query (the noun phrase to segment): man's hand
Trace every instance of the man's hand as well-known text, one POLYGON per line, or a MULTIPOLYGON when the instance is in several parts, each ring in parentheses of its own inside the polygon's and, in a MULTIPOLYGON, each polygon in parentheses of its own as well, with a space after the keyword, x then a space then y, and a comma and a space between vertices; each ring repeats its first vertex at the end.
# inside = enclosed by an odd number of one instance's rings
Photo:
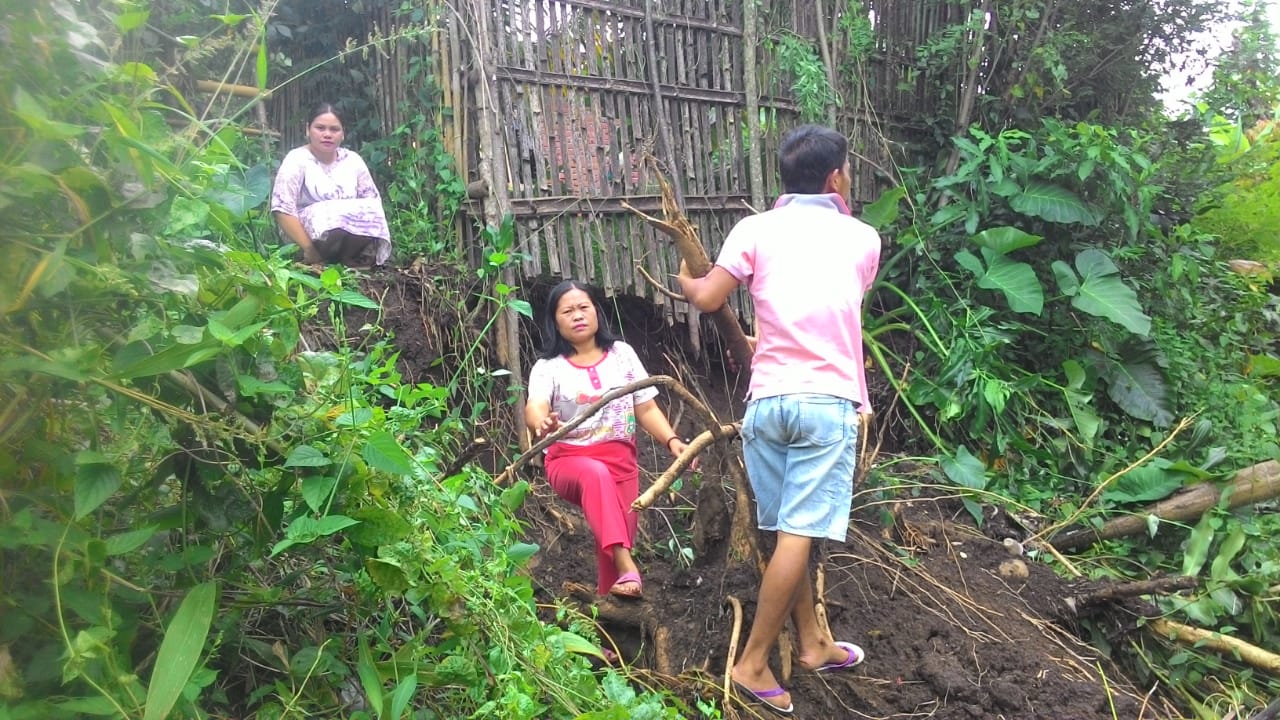
MULTIPOLYGON (((741 369, 734 357, 731 348, 726 348, 726 362, 728 367, 731 372, 737 372, 741 369)), ((754 353, 757 343, 757 336, 745 335, 750 350, 754 353)))

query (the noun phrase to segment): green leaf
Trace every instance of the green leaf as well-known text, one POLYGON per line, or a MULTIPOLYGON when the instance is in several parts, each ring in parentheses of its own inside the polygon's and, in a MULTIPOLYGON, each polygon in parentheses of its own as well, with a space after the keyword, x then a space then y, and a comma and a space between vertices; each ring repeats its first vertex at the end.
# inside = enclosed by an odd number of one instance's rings
POLYGON ((509 512, 514 512, 520 508, 530 488, 529 482, 521 480, 504 489, 499 499, 499 504, 509 512))
POLYGON ((357 673, 369 704, 373 709, 376 717, 381 719, 385 712, 382 680, 374 662, 364 634, 357 634, 358 646, 358 654, 357 673))
POLYGON ((983 248, 983 254, 988 266, 987 272, 978 278, 979 287, 1002 292, 1011 309, 1017 312, 1039 315, 1043 309, 1044 298, 1042 286, 1032 267, 1026 263, 1012 260, 988 248, 983 248))
POLYGON ((1042 240, 1041 236, 1030 234, 1016 228, 1007 226, 987 229, 972 237, 972 241, 980 247, 988 248, 1002 255, 1022 248, 1034 246, 1042 240))
POLYGON ((1118 276, 1118 269, 1104 252, 1090 247, 1077 255, 1075 265, 1082 279, 1080 286, 1072 301, 1072 305, 1082 311, 1098 317, 1106 318, 1124 327, 1135 334, 1145 337, 1150 333, 1151 318, 1143 313, 1135 291, 1124 283, 1118 276))
POLYGON ((401 679, 391 697, 391 707, 390 718, 402 718, 414 695, 417 687, 417 676, 416 672, 410 672, 401 679))
POLYGON ((947 477, 955 484, 962 487, 979 490, 984 489, 987 483, 985 468, 981 460, 973 455, 962 445, 957 448, 953 456, 942 456, 940 463, 942 468, 947 477))
POLYGON ((76 476, 74 492, 74 518, 80 520, 98 508, 117 491, 122 483, 122 476, 118 469, 112 464, 100 461, 101 455, 90 450, 78 454, 76 461, 76 476))
POLYGON ((1242 525, 1238 522, 1232 524, 1226 536, 1220 545, 1210 569, 1210 578, 1215 581, 1224 582, 1235 579, 1236 573, 1230 569, 1230 563, 1243 548, 1246 540, 1246 534, 1242 525))
POLYGON ((149 10, 134 10, 120 13, 114 17, 114 21, 121 34, 125 34, 145 24, 149 17, 149 10))
POLYGON ((355 525, 361 522, 352 518, 340 515, 329 515, 318 519, 316 526, 316 531, 319 536, 326 536, 334 534, 348 527, 355 525))
POLYGON ((1103 497, 1113 503, 1128 503, 1149 502, 1164 499, 1183 486, 1184 478, 1182 474, 1168 471, 1164 463, 1152 462, 1135 469, 1117 479, 1113 484, 1104 491, 1103 497))
POLYGON ((105 542, 107 555, 112 556, 125 554, 138 548, 158 532, 158 528, 154 526, 148 526, 135 530, 129 531, 108 537, 105 542))
POLYGON ((1081 363, 1075 360, 1066 360, 1063 364, 1068 383, 1063 389, 1079 438, 1080 445, 1091 446, 1101 426, 1100 418, 1091 406, 1092 394, 1084 390, 1084 384, 1087 379, 1087 375, 1081 363))
POLYGON ((187 682, 198 663, 209 631, 217 600, 217 584, 211 581, 194 587, 183 600, 166 630, 158 652, 147 694, 143 720, 162 720, 168 717, 187 682))
POLYGON ((366 442, 362 450, 362 456, 370 467, 385 472, 398 475, 409 475, 413 473, 413 466, 412 459, 393 436, 388 431, 380 431, 371 435, 366 442))
POLYGON ((303 498, 312 511, 318 513, 323 511, 337 484, 339 478, 330 476, 310 476, 302 480, 301 491, 303 498))
POLYGON ((1248 357, 1248 367, 1247 374, 1252 377, 1280 377, 1280 358, 1270 355, 1256 355, 1250 354, 1248 357))
POLYGON ((260 92, 266 89, 268 81, 268 56, 265 35, 263 32, 259 43, 256 64, 256 77, 257 87, 260 92))
MULTIPOLYGON (((113 376, 118 379, 134 379, 162 374, 175 370, 191 367, 216 357, 222 350, 221 344, 212 338, 193 345, 175 344, 132 362, 126 362, 114 371, 113 376)), ((124 357, 122 353, 118 360, 124 357)))
POLYGON ((26 124, 36 135, 45 140, 62 141, 77 137, 84 132, 84 128, 76 125, 50 120, 46 111, 39 101, 28 93, 20 86, 14 91, 13 102, 14 114, 26 124))
POLYGON ((509 304, 512 309, 519 314, 531 319, 533 318, 533 312, 532 307, 529 302, 522 300, 511 300, 509 304))
POLYGON ((351 516, 360 521, 360 524, 351 528, 346 535, 351 542, 368 547, 374 547, 393 544, 407 537, 412 531, 412 526, 399 514, 389 509, 378 507, 365 507, 352 512, 351 516))
POLYGON ((364 565, 366 571, 377 586, 388 593, 395 594, 402 593, 409 589, 410 584, 402 568, 391 560, 376 558, 367 558, 364 565))
POLYGON ((323 467, 332 464, 322 451, 308 445, 301 445, 295 447, 290 453, 284 465, 286 467, 323 467))
POLYGON ((1160 427, 1167 427, 1173 419, 1167 405, 1167 388, 1162 375, 1154 364, 1144 361, 1125 363, 1115 363, 1108 368, 1106 376, 1107 382, 1107 394, 1125 412, 1133 417, 1149 421, 1160 427))
POLYGON ((331 294, 330 299, 335 302, 367 309, 378 309, 379 305, 374 301, 362 294, 352 290, 341 290, 331 294))
POLYGON ((539 549, 539 545, 519 542, 509 547, 506 552, 508 558, 517 565, 522 565, 530 559, 539 549))
POLYGON ((1022 193, 1011 198, 1010 205, 1016 212, 1058 223, 1076 223, 1095 227, 1099 221, 1092 211, 1078 196, 1062 187, 1041 181, 1031 181, 1022 193))
POLYGON ((906 189, 902 185, 884 192, 874 203, 862 206, 861 220, 877 230, 883 230, 891 225, 899 215, 899 207, 902 199, 906 197, 906 189))
POLYGON ((1069 297, 1075 296, 1079 291, 1079 280, 1073 269, 1065 262, 1058 260, 1051 263, 1051 268, 1058 283, 1059 288, 1062 294, 1069 297))
POLYGON ((563 647, 566 652, 596 657, 602 660, 606 659, 602 649, 590 641, 574 633, 567 631, 561 631, 553 637, 563 647))
POLYGON ((1193 576, 1198 574, 1207 559, 1208 550, 1211 544, 1214 533, 1212 522, 1213 508, 1204 513, 1189 537, 1185 546, 1182 575, 1193 576))

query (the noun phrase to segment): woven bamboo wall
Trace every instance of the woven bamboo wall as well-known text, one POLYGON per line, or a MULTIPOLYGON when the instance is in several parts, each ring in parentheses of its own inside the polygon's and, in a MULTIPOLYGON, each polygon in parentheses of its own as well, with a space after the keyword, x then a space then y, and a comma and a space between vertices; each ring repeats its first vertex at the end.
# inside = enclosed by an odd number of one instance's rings
MULTIPOLYGON (((625 209, 624 202, 649 213, 658 210, 660 200, 651 157, 677 187, 687 214, 713 258, 734 222, 749 213, 752 196, 770 202, 779 190, 776 147, 785 130, 800 123, 798 108, 790 96, 791 77, 777 67, 765 41, 785 31, 825 42, 827 55, 839 58, 847 51, 838 25, 843 12, 859 12, 875 18, 876 48, 858 68, 861 77, 832 77, 843 101, 835 113, 836 127, 850 133, 855 154, 854 204, 874 201, 885 188, 891 142, 919 129, 917 119, 933 101, 905 81, 920 41, 957 11, 946 2, 887 0, 872 3, 801 0, 764 0, 759 4, 758 43, 744 49, 743 5, 739 0, 475 0, 466 7, 488 16, 465 21, 462 56, 485 69, 496 124, 492 172, 504 211, 514 215, 525 277, 572 277, 602 286, 606 292, 642 295, 661 305, 670 302, 647 286, 635 266, 660 279, 674 270, 677 261, 667 239, 625 209), (748 147, 745 63, 755 63, 762 130, 758 147, 748 147), (756 153, 763 163, 763 187, 751 187, 747 154, 756 153), (669 123, 672 148, 665 147, 661 123, 669 123), (485 30, 484 43, 467 33, 485 30)), ((742 302, 744 321, 751 321, 750 306, 742 302)), ((689 312, 679 303, 675 315, 689 312)))
MULTIPOLYGON (((409 78, 411 63, 429 61, 442 97, 435 119, 464 179, 489 183, 488 213, 514 216, 519 251, 525 255, 519 280, 572 277, 601 285, 608 294, 633 294, 672 304, 645 284, 636 265, 658 278, 674 272, 676 259, 667 239, 623 207, 624 202, 646 212, 657 212, 660 200, 651 158, 676 187, 685 209, 713 259, 732 224, 779 193, 776 145, 786 130, 802 122, 790 88, 794 78, 780 68, 769 42, 788 32, 812 40, 830 61, 841 106, 830 110, 834 125, 852 137, 855 206, 874 200, 888 187, 892 155, 901 160, 911 138, 930 131, 920 119, 937 111, 939 98, 928 96, 916 72, 916 50, 941 27, 962 21, 969 7, 946 0, 757 0, 754 33, 745 28, 743 0, 444 0, 428 3, 432 31, 343 60, 360 66, 373 89, 371 107, 385 136, 400 126, 415 89, 409 78), (850 14, 873 19, 874 47, 854 64, 841 21, 850 14), (758 103, 759 142, 748 143, 748 93, 753 91, 758 103), (759 186, 753 186, 748 162, 753 154, 763 166, 759 186), (747 65, 755 71, 756 87, 747 88, 747 65), (670 147, 664 140, 663 123, 669 127, 670 147), (759 38, 748 49, 743 38, 759 38)), ((396 2, 370 2, 365 10, 365 37, 396 35, 406 22, 396 2)), ((486 218, 486 204, 478 200, 466 207, 472 218, 459 223, 463 243, 479 262, 483 241, 476 226, 486 218)), ((297 118, 308 103, 287 88, 273 102, 273 119, 297 118)), ((298 121, 283 129, 287 148, 298 121)), ((669 311, 683 317, 689 310, 680 303, 669 311)), ((750 305, 738 303, 750 322, 750 305)))

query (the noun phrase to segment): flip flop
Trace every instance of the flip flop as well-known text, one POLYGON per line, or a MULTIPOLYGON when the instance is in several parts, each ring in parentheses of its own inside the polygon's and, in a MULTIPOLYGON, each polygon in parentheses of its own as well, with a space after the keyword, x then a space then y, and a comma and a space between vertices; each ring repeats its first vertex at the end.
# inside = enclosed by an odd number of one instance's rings
POLYGON ((837 640, 834 644, 839 647, 846 650, 847 656, 844 661, 837 663, 829 663, 815 668, 815 672, 822 673, 830 673, 850 669, 864 661, 866 656, 865 651, 859 646, 852 643, 837 640))
POLYGON ((609 593, 615 597, 625 599, 639 599, 643 597, 643 583, 641 577, 638 572, 626 572, 619 577, 611 587, 609 593), (634 583, 638 589, 634 591, 622 590, 620 586, 630 583, 634 583))
POLYGON ((792 716, 794 712, 794 703, 790 704, 784 708, 769 702, 769 698, 779 697, 787 692, 781 685, 771 689, 755 691, 736 681, 732 681, 736 690, 748 700, 780 716, 792 716))

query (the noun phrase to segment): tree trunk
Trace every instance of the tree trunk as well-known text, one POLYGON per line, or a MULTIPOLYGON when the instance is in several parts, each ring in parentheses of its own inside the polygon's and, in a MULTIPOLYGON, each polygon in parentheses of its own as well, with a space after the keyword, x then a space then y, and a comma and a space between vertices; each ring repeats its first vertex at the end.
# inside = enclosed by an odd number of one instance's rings
POLYGON ((1078 530, 1056 536, 1050 541, 1057 549, 1065 551, 1075 550, 1103 540, 1129 536, 1145 531, 1147 527, 1147 516, 1154 515, 1163 520, 1185 521, 1197 519, 1207 510, 1216 506, 1225 493, 1227 497, 1226 508, 1232 509, 1280 496, 1280 464, 1275 461, 1265 461, 1239 471, 1229 484, 1223 487, 1213 483, 1201 483, 1136 513, 1112 519, 1099 528, 1078 530))

